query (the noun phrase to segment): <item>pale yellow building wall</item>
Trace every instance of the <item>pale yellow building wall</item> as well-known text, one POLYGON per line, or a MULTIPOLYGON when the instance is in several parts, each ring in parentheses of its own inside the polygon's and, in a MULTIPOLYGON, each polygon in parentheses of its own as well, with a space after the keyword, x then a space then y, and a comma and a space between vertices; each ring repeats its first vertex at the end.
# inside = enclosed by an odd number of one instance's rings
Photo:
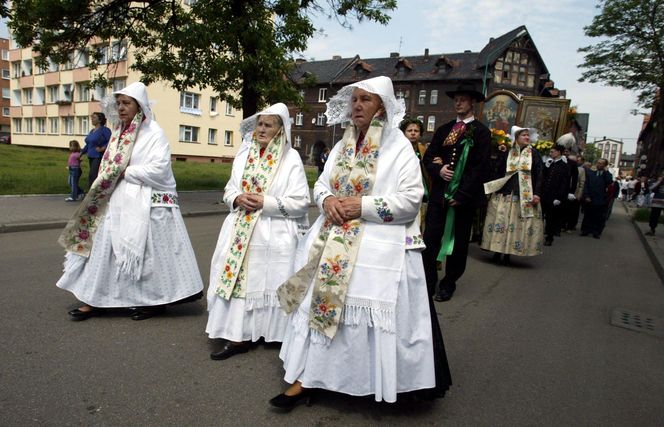
MULTIPOLYGON (((84 102, 78 100, 78 94, 74 92, 72 102, 64 106, 49 101, 48 85, 76 84, 90 79, 90 72, 86 67, 39 74, 34 64, 32 76, 14 76, 11 64, 34 57, 31 49, 10 49, 10 91, 11 103, 10 112, 12 123, 12 144, 49 147, 67 147, 70 140, 77 139, 83 147, 85 137, 91 129, 89 114, 101 110, 99 100, 94 100, 94 90, 90 89, 91 95, 90 101, 84 102), (25 88, 33 88, 32 104, 27 103, 22 94, 25 88), (37 88, 44 88, 45 93, 43 105, 37 101, 37 88), (43 134, 38 127, 37 118, 45 118, 45 128, 43 134), (73 128, 69 134, 64 123, 69 118, 73 119, 73 128), (52 130, 52 120, 57 120, 57 131, 52 130), (20 120, 20 130, 15 126, 20 120), (87 124, 81 119, 88 117, 87 124)), ((198 110, 181 108, 180 93, 163 82, 158 82, 148 86, 148 98, 154 101, 153 110, 156 120, 164 130, 175 157, 192 158, 199 157, 209 162, 208 158, 233 158, 241 142, 239 127, 242 117, 242 110, 228 109, 225 101, 216 100, 216 112, 211 110, 211 98, 216 96, 211 90, 191 90, 191 93, 199 96, 198 110), (196 141, 184 141, 182 137, 181 126, 197 128, 196 141), (216 138, 211 142, 209 136, 210 129, 216 130, 216 138), (230 132, 228 139, 225 132, 230 132)), ((130 49, 126 61, 121 61, 108 77, 125 80, 129 84, 139 80, 140 74, 129 70, 128 65, 132 59, 132 53, 130 49)), ((111 93, 113 89, 107 88, 107 94, 111 93)))

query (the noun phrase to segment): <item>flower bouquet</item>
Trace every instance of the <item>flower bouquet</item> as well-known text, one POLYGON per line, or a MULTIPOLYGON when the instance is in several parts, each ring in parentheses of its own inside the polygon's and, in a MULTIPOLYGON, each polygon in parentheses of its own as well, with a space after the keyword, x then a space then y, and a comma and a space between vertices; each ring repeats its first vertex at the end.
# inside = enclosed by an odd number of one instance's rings
POLYGON ((509 137, 503 130, 492 128, 491 131, 491 141, 492 147, 500 151, 504 152, 508 150, 511 146, 511 141, 509 137))
POLYGON ((539 140, 531 145, 543 156, 548 156, 551 149, 554 145, 553 141, 545 140, 539 140))

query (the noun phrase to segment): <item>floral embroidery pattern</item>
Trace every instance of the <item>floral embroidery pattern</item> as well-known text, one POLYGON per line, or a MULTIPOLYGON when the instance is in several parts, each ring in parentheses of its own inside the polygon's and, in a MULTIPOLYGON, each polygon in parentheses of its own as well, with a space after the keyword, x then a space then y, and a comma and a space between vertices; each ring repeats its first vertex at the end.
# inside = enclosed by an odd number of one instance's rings
MULTIPOLYGON (((250 211, 240 209, 237 213, 231 234, 232 242, 228 249, 222 270, 217 279, 216 294, 225 299, 236 298, 243 298, 245 294, 247 260, 246 255, 251 237, 262 210, 250 211)), ((261 194, 268 190, 276 172, 285 142, 285 135, 282 130, 268 144, 263 155, 260 155, 260 145, 253 136, 252 141, 240 184, 243 192, 261 194)), ((281 200, 277 199, 278 206, 281 200)), ((280 205, 280 210, 284 207, 280 205)))
POLYGON ((280 198, 276 198, 276 200, 277 206, 279 210, 284 217, 289 217, 289 215, 281 199, 280 198))
POLYGON ((382 198, 374 198, 374 206, 376 209, 378 216, 386 223, 393 222, 394 218, 391 211, 388 206, 386 201, 382 198))
POLYGON ((423 246, 424 242, 421 234, 417 234, 419 235, 410 236, 406 236, 405 241, 407 248, 410 247, 416 247, 423 246))
POLYGON ((332 326, 333 320, 337 315, 337 305, 330 303, 326 297, 317 296, 312 302, 311 311, 312 311, 313 319, 317 321, 319 324, 327 326, 332 326))
POLYGON ((139 111, 134 117, 129 126, 123 130, 120 122, 116 127, 101 162, 99 174, 83 201, 62 232, 58 241, 68 252, 73 252, 85 257, 89 256, 94 238, 100 219, 105 213, 108 201, 120 176, 127 168, 140 125, 143 119, 143 114, 139 111))
POLYGON ((179 201, 177 193, 163 192, 153 192, 151 196, 151 202, 152 206, 179 206, 179 201))

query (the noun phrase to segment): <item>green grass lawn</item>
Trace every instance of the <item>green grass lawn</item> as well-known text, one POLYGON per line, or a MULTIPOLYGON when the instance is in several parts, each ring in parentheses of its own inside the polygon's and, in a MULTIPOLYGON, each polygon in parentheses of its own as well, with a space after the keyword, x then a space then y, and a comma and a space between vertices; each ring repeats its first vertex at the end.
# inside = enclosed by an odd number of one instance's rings
MULTIPOLYGON (((0 144, 0 194, 5 195, 36 194, 65 194, 69 193, 67 164, 68 150, 56 148, 42 148, 0 144)), ((204 163, 173 161, 173 169, 179 191, 199 190, 223 190, 231 171, 231 164, 213 163, 204 163)), ((83 171, 80 183, 83 189, 87 190, 88 163, 85 157, 82 163, 83 171)), ((317 178, 317 172, 315 168, 307 167, 306 172, 310 188, 317 178)))

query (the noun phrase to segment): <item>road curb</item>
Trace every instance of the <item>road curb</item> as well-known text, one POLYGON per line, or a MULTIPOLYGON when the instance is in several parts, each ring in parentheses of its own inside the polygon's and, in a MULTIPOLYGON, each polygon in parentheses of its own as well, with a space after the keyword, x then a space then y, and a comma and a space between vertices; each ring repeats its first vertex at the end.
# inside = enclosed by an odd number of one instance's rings
POLYGON ((635 229, 639 238, 642 243, 655 270, 662 284, 664 285, 664 267, 661 263, 654 251, 646 236, 644 235, 643 231, 634 218, 630 209, 623 201, 623 206, 627 213, 629 218, 635 229))

